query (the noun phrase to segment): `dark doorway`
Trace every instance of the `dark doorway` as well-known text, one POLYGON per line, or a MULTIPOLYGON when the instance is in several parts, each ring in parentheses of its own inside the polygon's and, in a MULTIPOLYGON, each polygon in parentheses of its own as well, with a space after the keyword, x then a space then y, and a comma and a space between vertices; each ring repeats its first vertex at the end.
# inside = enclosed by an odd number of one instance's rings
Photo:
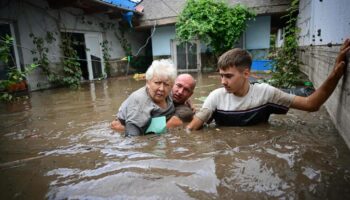
MULTIPOLYGON (((10 67, 16 67, 16 62, 15 57, 14 48, 12 45, 10 49, 10 54, 8 58, 8 63, 4 63, 1 59, 0 62, 0 80, 8 79, 7 74, 10 67)), ((12 37, 10 26, 10 24, 0 24, 0 41, 2 46, 4 41, 5 42, 6 35, 12 37)))
POLYGON ((89 80, 89 75, 87 63, 86 53, 85 38, 83 33, 62 33, 71 37, 71 38, 73 42, 73 50, 74 48, 77 52, 77 55, 79 58, 78 62, 80 63, 80 67, 82 72, 82 76, 84 80, 89 80))

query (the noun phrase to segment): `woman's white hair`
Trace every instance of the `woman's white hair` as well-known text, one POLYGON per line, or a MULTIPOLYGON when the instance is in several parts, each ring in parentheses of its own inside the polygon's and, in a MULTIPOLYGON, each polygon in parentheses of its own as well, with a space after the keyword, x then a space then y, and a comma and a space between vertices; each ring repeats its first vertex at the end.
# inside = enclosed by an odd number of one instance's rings
POLYGON ((172 81, 174 84, 174 81, 177 75, 177 71, 172 61, 168 59, 163 59, 159 60, 154 60, 149 68, 147 69, 146 74, 146 80, 151 80, 155 74, 156 75, 162 77, 166 77, 172 81))

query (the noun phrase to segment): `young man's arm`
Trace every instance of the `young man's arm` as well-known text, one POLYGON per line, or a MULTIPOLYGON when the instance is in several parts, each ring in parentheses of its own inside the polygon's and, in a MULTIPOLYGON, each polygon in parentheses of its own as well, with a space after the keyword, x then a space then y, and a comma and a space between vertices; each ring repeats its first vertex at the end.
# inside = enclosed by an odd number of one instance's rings
POLYGON ((203 126, 204 122, 205 121, 203 121, 195 116, 194 116, 192 120, 186 127, 186 131, 190 132, 190 131, 194 130, 198 130, 199 129, 203 126))
POLYGON ((205 106, 209 98, 208 97, 204 103, 203 107, 195 114, 192 120, 186 127, 186 131, 198 130, 199 129, 203 126, 203 124, 209 120, 213 113, 214 112, 210 109, 204 107, 207 107, 205 106))
POLYGON ((296 96, 293 101, 290 107, 306 111, 317 111, 320 107, 329 97, 335 89, 339 81, 344 74, 346 70, 346 55, 348 51, 349 53, 350 47, 350 39, 346 39, 340 50, 340 51, 336 59, 335 65, 333 70, 331 73, 322 85, 311 95, 307 97, 304 97, 296 96))

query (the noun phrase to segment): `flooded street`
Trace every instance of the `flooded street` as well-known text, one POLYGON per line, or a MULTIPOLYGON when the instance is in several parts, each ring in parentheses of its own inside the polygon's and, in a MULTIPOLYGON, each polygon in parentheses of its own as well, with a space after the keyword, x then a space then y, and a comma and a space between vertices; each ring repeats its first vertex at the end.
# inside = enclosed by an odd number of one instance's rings
MULTIPOLYGON (((269 123, 250 127, 208 127, 196 132, 187 133, 181 128, 169 130, 165 135, 150 135, 128 138, 111 130, 109 126, 120 104, 131 92, 144 85, 145 81, 136 81, 130 78, 114 78, 85 84, 77 91, 62 88, 31 93, 31 98, 10 104, 0 104, 0 199, 350 199, 350 151, 332 123, 324 107, 314 113, 292 110, 286 115, 273 115, 269 123)), ((197 77, 198 83, 192 101, 198 109, 210 91, 219 86, 219 77, 212 74, 204 74, 197 77)))

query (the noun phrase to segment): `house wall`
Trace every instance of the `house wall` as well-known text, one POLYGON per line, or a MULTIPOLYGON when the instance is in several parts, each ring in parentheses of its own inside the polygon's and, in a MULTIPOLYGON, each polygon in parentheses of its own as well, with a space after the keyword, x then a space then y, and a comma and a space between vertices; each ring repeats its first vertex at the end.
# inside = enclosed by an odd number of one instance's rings
MULTIPOLYGON (((59 32, 64 31, 84 33, 93 32, 97 32, 103 34, 103 40, 108 40, 110 45, 110 51, 111 59, 119 60, 126 55, 114 34, 118 27, 118 21, 109 19, 107 15, 100 14, 90 15, 85 15, 82 10, 72 8, 58 9, 50 9, 47 2, 44 0, 34 0, 30 1, 8 1, 9 3, 0 8, 0 19, 3 21, 7 21, 13 23, 15 27, 17 44, 19 45, 18 49, 21 55, 21 66, 33 63, 33 55, 30 51, 34 48, 33 39, 28 36, 32 33, 37 36, 44 37, 47 31, 54 33, 56 40, 53 44, 48 45, 49 50, 48 57, 50 61, 50 67, 53 68, 62 69, 61 61, 62 55, 59 47, 60 43, 59 32), (107 24, 108 23, 113 24, 114 27, 109 29, 105 29, 100 26, 101 23, 107 24)), ((125 36, 132 46, 133 54, 137 53, 139 49, 144 43, 148 33, 134 31, 131 29, 126 31, 125 36)), ((50 87, 45 76, 39 68, 27 77, 31 91, 47 87, 50 87)))
POLYGON ((300 10, 298 25, 301 29, 299 44, 302 46, 311 45, 325 45, 329 43, 338 44, 342 43, 345 37, 349 37, 350 22, 350 18, 349 11, 350 5, 348 0, 321 1, 301 0, 299 8, 300 10))
POLYGON ((156 27, 154 31, 154 29, 151 30, 155 32, 154 33, 152 37, 152 49, 153 55, 154 57, 161 56, 170 56, 171 54, 171 40, 175 39, 175 26, 173 25, 170 26, 156 27))
POLYGON ((270 46, 270 40, 271 20, 271 16, 258 16, 253 20, 248 22, 247 24, 247 28, 245 34, 245 48, 251 52, 253 56, 253 58, 258 60, 265 59, 268 53, 268 50, 270 46))
MULTIPOLYGON (((252 54, 254 59, 259 60, 266 59, 268 52, 270 40, 271 16, 258 16, 255 20, 248 22, 248 26, 244 34, 242 47, 248 49, 252 54)), ((152 36, 152 48, 153 56, 155 59, 167 57, 170 57, 171 53, 171 40, 175 39, 175 34, 176 30, 174 24, 169 26, 162 26, 156 27, 154 32, 152 36)), ((207 55, 205 53, 208 49, 205 44, 201 43, 201 51, 202 57, 207 55)), ((208 63, 203 61, 202 64, 208 63)), ((208 64, 208 65, 212 66, 212 63, 208 64)), ((201 66, 206 68, 209 66, 201 66)))
POLYGON ((271 17, 269 16, 257 16, 255 20, 249 21, 247 24, 247 28, 245 34, 245 39, 246 49, 264 49, 269 48, 270 44, 269 43, 270 39, 271 21, 271 17))
MULTIPOLYGON (((299 44, 301 49, 299 53, 300 58, 303 63, 301 70, 307 74, 317 89, 331 72, 334 66, 335 60, 341 44, 345 39, 350 37, 350 11, 349 13, 350 5, 347 0, 322 1, 304 0, 300 0, 299 11, 298 25, 301 30, 300 35, 299 44)), ((329 99, 326 101, 325 106, 338 130, 350 148, 350 81, 349 77, 350 71, 350 63, 348 63, 346 74, 340 81, 337 87, 329 99)))

